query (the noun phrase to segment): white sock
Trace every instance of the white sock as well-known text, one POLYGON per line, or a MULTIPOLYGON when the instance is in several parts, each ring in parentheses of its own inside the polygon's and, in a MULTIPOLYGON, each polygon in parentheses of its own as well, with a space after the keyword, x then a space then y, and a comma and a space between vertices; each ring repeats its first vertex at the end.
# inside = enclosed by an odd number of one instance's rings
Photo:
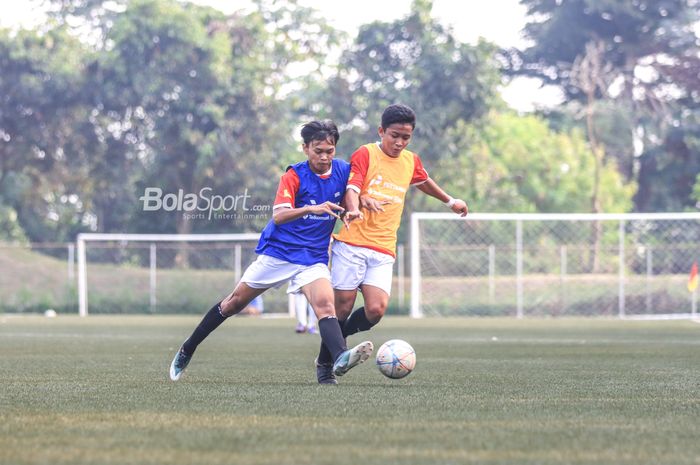
POLYGON ((309 323, 307 317, 307 306, 309 306, 308 302, 305 296, 301 293, 296 293, 298 294, 294 294, 295 306, 295 310, 297 321, 300 325, 307 327, 309 323))
POLYGON ((311 328, 313 327, 317 327, 318 320, 314 311, 310 304, 309 304, 306 309, 308 314, 308 323, 307 327, 311 328))

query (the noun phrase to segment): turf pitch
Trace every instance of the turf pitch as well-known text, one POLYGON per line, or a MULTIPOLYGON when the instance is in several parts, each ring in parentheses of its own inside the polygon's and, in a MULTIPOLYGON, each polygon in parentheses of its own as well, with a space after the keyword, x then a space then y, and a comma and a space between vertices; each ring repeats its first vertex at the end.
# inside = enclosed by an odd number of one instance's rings
MULTIPOLYGON (((294 334, 292 319, 237 318, 225 323, 199 348, 182 380, 173 384, 166 373, 175 350, 200 319, 194 316, 93 316, 86 318, 0 315, 0 464, 14 464, 470 464, 700 464, 700 324, 689 321, 625 321, 602 319, 409 319, 391 316, 365 335, 378 346, 390 338, 409 340, 417 352, 416 371, 401 381, 385 379, 370 361, 344 375, 339 386, 317 386, 312 364, 319 337, 294 334)), ((350 344, 363 340, 356 334, 350 344)))

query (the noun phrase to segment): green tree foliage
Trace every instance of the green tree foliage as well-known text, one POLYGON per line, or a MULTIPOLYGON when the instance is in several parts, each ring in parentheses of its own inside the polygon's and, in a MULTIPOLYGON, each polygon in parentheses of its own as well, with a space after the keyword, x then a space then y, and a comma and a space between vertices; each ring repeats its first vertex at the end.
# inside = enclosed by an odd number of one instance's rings
POLYGON ((578 103, 587 102, 587 111, 594 110, 588 141, 592 135, 604 145, 606 158, 614 160, 626 179, 638 181, 640 185, 635 201, 637 210, 674 210, 690 204, 688 181, 674 176, 674 170, 665 170, 669 157, 675 159, 670 165, 681 165, 685 156, 677 142, 678 136, 668 131, 670 127, 688 127, 688 109, 696 107, 700 96, 700 41, 694 30, 698 18, 698 0, 611 1, 585 0, 521 0, 531 16, 524 32, 534 43, 522 52, 511 54, 510 71, 536 77, 546 83, 560 86, 567 97, 568 105, 563 108, 575 114, 582 112, 578 103), (577 65, 586 55, 587 50, 593 43, 601 45, 601 61, 607 68, 607 76, 600 76, 595 94, 587 93, 577 80, 577 65), (674 187, 679 183, 684 185, 680 190, 674 187), (676 153, 671 151, 675 147, 682 151, 676 153))
MULTIPOLYGON (((551 130, 545 120, 539 117, 494 112, 479 126, 462 123, 450 130, 449 139, 458 155, 441 159, 437 167, 440 173, 460 173, 445 182, 446 188, 452 192, 458 192, 471 201, 469 206, 473 211, 490 212, 590 212, 590 198, 593 187, 594 160, 581 131, 576 130, 566 133, 558 133, 551 130)), ((630 209, 634 186, 625 184, 614 166, 607 164, 602 167, 601 174, 600 201, 604 212, 624 212, 630 209)))
MULTIPOLYGON (((129 160, 137 160, 138 175, 127 188, 134 214, 134 222, 142 228, 160 230, 175 230, 182 233, 191 231, 192 222, 185 220, 182 214, 163 214, 156 223, 146 214, 138 214, 138 197, 146 186, 159 187, 165 192, 195 192, 212 180, 217 163, 233 163, 236 155, 220 150, 220 135, 226 124, 226 95, 233 71, 230 66, 231 47, 224 30, 207 30, 208 12, 193 8, 189 11, 183 6, 167 1, 134 1, 117 19, 106 37, 111 46, 95 65, 95 81, 102 82, 99 107, 100 127, 105 128, 109 138, 121 141, 122 155, 116 166, 119 172, 128 173, 129 160)), ((105 185, 114 184, 109 161, 108 166, 96 166, 101 169, 97 176, 105 185)), ((112 198, 101 199, 106 207, 112 198)), ((102 208, 102 218, 106 209, 102 208)))
MULTIPOLYGON (((4 31, 0 42, 3 73, 1 84, 5 98, 2 102, 0 193, 13 198, 19 222, 33 240, 69 238, 85 223, 99 231, 176 232, 257 230, 267 219, 261 217, 257 222, 185 221, 183 215, 171 212, 144 213, 139 198, 147 187, 157 187, 166 192, 198 193, 204 186, 219 196, 247 194, 253 198, 247 203, 270 204, 281 168, 280 159, 301 158, 290 129, 296 126, 295 99, 285 97, 318 75, 318 70, 289 78, 288 68, 300 63, 317 62, 335 40, 335 35, 312 11, 293 2, 257 2, 257 11, 226 16, 216 10, 170 0, 103 1, 99 0, 59 0, 46 2, 52 9, 52 18, 36 32, 23 32, 15 37, 4 31), (63 225, 67 232, 62 235, 42 225, 48 221, 63 225), (27 152, 37 155, 27 162, 27 152)), ((13 218, 12 211, 2 217, 13 218)))
POLYGON ((641 159, 640 180, 640 191, 635 198, 641 211, 674 211, 697 210, 700 206, 697 194, 700 190, 700 185, 697 181, 700 177, 700 125, 688 117, 688 126, 670 129, 662 145, 646 152, 641 159))
POLYGON ((460 43, 449 29, 438 23, 431 15, 432 2, 427 0, 415 0, 411 12, 406 18, 392 22, 376 22, 362 26, 355 41, 342 55, 337 74, 329 80, 327 93, 315 109, 326 112, 342 125, 343 133, 340 146, 341 152, 350 153, 358 146, 376 139, 381 113, 386 106, 393 103, 406 103, 417 111, 418 122, 411 148, 420 153, 429 166, 442 156, 446 133, 458 120, 471 121, 485 114, 495 100, 496 88, 500 81, 497 67, 493 57, 496 49, 491 44, 481 43, 475 46, 460 43))
POLYGON ((82 226, 82 205, 75 193, 85 178, 84 166, 94 139, 89 132, 88 113, 84 105, 83 87, 85 83, 83 75, 87 51, 65 28, 59 27, 42 33, 23 30, 13 33, 7 30, 0 30, 0 155, 0 202, 3 212, 1 236, 16 238, 22 235, 19 228, 23 229, 32 240, 39 241, 69 240, 82 226))
MULTIPOLYGON (((296 138, 299 123, 315 117, 332 117, 342 129, 338 156, 347 157, 357 146, 375 140, 381 112, 389 103, 404 102, 417 110, 418 124, 410 148, 421 155, 431 175, 451 193, 466 199, 475 211, 591 211, 591 199, 597 199, 601 211, 626 211, 638 180, 637 210, 675 210, 693 207, 698 195, 697 175, 700 170, 700 60, 698 39, 690 28, 696 19, 698 0, 608 1, 578 0, 522 0, 533 15, 526 31, 533 45, 519 53, 511 53, 507 72, 533 75, 563 88, 569 101, 549 117, 550 129, 538 117, 521 117, 505 112, 496 90, 502 79, 493 44, 465 45, 431 16, 432 1, 415 0, 408 16, 399 20, 364 25, 354 40, 339 47, 343 36, 330 28, 315 12, 293 1, 256 0, 253 11, 225 15, 216 10, 176 0, 38 0, 51 10, 48 20, 33 31, 0 30, 0 237, 16 240, 64 241, 87 229, 109 232, 229 232, 258 230, 264 222, 188 221, 178 212, 144 212, 139 198, 147 187, 158 187, 166 193, 196 193, 206 186, 216 195, 251 195, 250 204, 270 204, 282 166, 302 158, 296 138), (596 73, 583 72, 596 57, 596 73)), ((445 208, 424 195, 411 195, 406 210, 445 208)))
MULTIPOLYGON (((432 177, 441 183, 453 177, 463 176, 461 172, 445 172, 436 167, 439 161, 455 154, 450 136, 453 128, 461 122, 475 121, 484 116, 495 105, 501 104, 496 93, 501 78, 495 58, 496 46, 482 41, 475 46, 462 43, 455 38, 451 30, 431 16, 432 0, 415 0, 407 17, 391 22, 378 21, 362 26, 356 38, 343 52, 335 74, 328 80, 325 92, 312 95, 313 101, 309 106, 310 112, 331 117, 339 124, 342 133, 338 153, 347 158, 359 146, 378 139, 377 131, 384 108, 393 103, 405 103, 417 112, 417 125, 409 149, 420 155, 432 177)), ((437 205, 436 201, 420 193, 415 192, 408 196, 403 221, 414 211, 427 209, 437 205)), ((407 240, 408 228, 399 229, 399 242, 407 240)), ((461 191, 452 193, 461 197, 461 191)))
POLYGON ((693 198, 696 202, 695 206, 697 207, 695 208, 700 208, 700 174, 698 174, 693 188, 693 192, 692 196, 693 198))
MULTIPOLYGON (((134 193, 141 193, 146 186, 157 186, 168 192, 198 192, 204 186, 221 195, 239 195, 248 192, 257 203, 270 203, 279 172, 278 155, 293 150, 289 129, 297 123, 290 120, 291 110, 279 95, 285 85, 293 85, 293 79, 287 76, 287 67, 296 62, 317 57, 323 44, 331 40, 325 27, 312 28, 313 15, 293 4, 279 6, 260 3, 256 12, 225 17, 214 10, 167 0, 141 0, 131 2, 107 35, 106 42, 112 44, 97 64, 97 81, 104 82, 104 117, 113 119, 105 126, 114 128, 112 136, 130 139, 132 147, 125 154, 141 161, 146 173, 138 178, 134 193), (297 35, 304 40, 293 40, 297 35)), ((162 213, 155 227, 151 217, 139 213, 132 222, 141 230, 191 232, 192 228, 222 230, 216 222, 191 222, 178 215, 162 213)), ((258 229, 266 219, 262 219, 257 223, 225 224, 224 231, 258 229)))
POLYGON ((546 83, 559 85, 571 99, 586 99, 581 89, 571 82, 571 72, 574 62, 585 53, 587 44, 593 41, 600 41, 605 44, 605 60, 611 64, 624 80, 623 94, 631 97, 633 90, 653 92, 655 85, 663 82, 660 72, 655 82, 634 73, 641 64, 658 70, 670 66, 663 56, 681 59, 674 65, 682 67, 687 60, 695 60, 689 50, 698 46, 693 29, 698 17, 698 0, 652 0, 648 1, 628 0, 520 0, 527 8, 530 20, 524 30, 526 37, 535 41, 515 59, 515 69, 519 72, 542 79, 546 83))

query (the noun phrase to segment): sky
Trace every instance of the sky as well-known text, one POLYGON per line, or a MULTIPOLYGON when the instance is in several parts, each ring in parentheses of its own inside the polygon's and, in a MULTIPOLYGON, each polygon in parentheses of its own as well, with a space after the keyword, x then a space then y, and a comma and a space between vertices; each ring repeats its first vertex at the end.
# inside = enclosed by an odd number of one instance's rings
MULTIPOLYGON (((516 46, 522 43, 520 32, 525 21, 525 8, 516 0, 491 0, 487 2, 480 0, 433 0, 433 14, 441 23, 452 26, 458 39, 464 42, 475 43, 481 35, 502 46, 516 46)), ((359 26, 377 20, 390 21, 404 17, 409 13, 412 0, 360 0, 344 1, 312 0, 299 0, 300 4, 320 11, 332 26, 351 33, 356 32, 359 26)), ((238 0, 192 0, 196 3, 209 5, 226 12, 233 12, 249 2, 238 0)))
MULTIPOLYGON (((451 27, 457 39, 466 43, 474 43, 482 37, 503 47, 523 47, 525 43, 520 34, 526 20, 526 9, 516 0, 433 0, 433 16, 442 23, 451 27)), ((391 21, 405 17, 409 13, 412 0, 363 0, 341 1, 317 0, 298 0, 301 5, 315 8, 334 27, 354 35, 361 25, 377 20, 391 21)), ((532 111, 535 107, 555 104, 558 99, 556 90, 549 88, 540 89, 537 81, 520 77, 501 90, 503 97, 510 106, 521 112, 532 111)), ((37 0, 5 0, 0 17, 0 25, 7 27, 19 25, 31 26, 42 19, 36 8, 37 0)), ((246 0, 190 0, 196 3, 208 5, 228 13, 250 7, 250 2, 246 0)))

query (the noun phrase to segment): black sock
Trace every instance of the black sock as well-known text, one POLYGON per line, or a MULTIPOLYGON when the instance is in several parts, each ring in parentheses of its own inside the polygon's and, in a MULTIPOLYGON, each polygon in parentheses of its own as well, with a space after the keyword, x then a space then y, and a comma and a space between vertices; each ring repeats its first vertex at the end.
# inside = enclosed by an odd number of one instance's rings
POLYGON ((320 365, 325 365, 333 363, 334 359, 325 344, 322 341, 318 357, 317 358, 317 363, 320 365))
POLYGON ((210 309, 204 316, 199 324, 188 339, 182 344, 182 350, 191 357, 199 344, 214 330, 227 319, 221 314, 220 301, 210 309))
POLYGON ((349 318, 345 322, 342 327, 343 336, 346 337, 354 334, 361 331, 366 331, 372 328, 376 323, 372 323, 367 319, 364 307, 361 307, 350 314, 349 318))
POLYGON ((339 323, 336 317, 331 316, 322 318, 318 322, 318 326, 322 342, 322 352, 324 347, 327 351, 331 361, 335 361, 340 353, 346 350, 346 346, 339 323))

